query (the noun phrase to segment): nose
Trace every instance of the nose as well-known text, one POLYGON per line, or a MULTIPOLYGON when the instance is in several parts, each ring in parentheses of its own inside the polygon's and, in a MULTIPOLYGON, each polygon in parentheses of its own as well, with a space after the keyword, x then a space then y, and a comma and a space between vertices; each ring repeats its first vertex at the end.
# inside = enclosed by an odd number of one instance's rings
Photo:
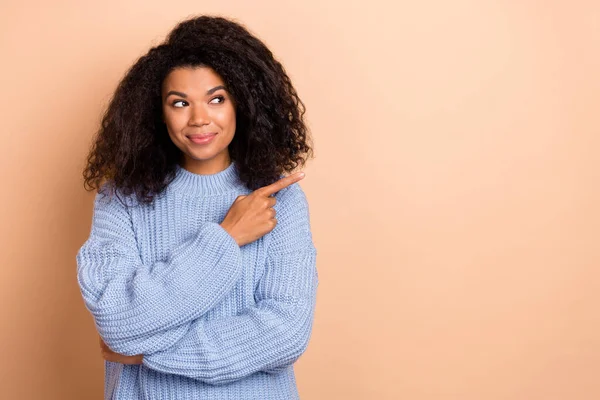
POLYGON ((202 104, 191 107, 191 114, 187 125, 194 126, 200 126, 208 124, 210 120, 208 112, 202 104))

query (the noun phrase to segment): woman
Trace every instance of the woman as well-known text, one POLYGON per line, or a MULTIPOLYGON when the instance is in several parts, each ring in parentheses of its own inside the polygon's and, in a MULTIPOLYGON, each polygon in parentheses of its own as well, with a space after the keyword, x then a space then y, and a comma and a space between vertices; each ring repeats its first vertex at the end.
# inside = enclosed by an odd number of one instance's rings
POLYGON ((298 183, 304 173, 289 174, 312 155, 303 118, 304 107, 285 72, 264 44, 240 25, 222 18, 204 16, 181 22, 160 45, 153 48, 133 65, 117 88, 92 147, 84 174, 86 187, 97 190, 91 234, 77 254, 78 280, 86 306, 96 322, 105 361, 105 399, 298 399, 292 363, 305 351, 310 336, 318 281, 306 198, 298 183))

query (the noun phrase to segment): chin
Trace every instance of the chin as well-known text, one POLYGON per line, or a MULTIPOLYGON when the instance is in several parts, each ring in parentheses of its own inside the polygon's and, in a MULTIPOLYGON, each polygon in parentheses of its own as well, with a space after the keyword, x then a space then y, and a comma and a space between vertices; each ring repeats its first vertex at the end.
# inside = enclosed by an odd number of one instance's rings
POLYGON ((209 156, 205 155, 201 155, 186 153, 186 157, 194 161, 208 161, 213 159, 217 156, 215 155, 209 156))
POLYGON ((219 156, 224 154, 224 152, 222 151, 199 151, 195 150, 197 151, 189 151, 185 153, 187 157, 188 157, 193 160, 198 161, 208 161, 219 157, 219 156))

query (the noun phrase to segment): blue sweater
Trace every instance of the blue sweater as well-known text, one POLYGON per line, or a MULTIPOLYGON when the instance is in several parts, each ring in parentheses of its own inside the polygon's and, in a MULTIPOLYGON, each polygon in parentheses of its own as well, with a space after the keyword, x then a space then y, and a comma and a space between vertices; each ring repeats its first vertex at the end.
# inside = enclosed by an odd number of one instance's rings
POLYGON ((178 167, 174 181, 150 204, 140 204, 131 196, 120 199, 109 195, 105 186, 96 197, 90 235, 77 254, 77 277, 85 305, 91 313, 100 336, 113 351, 126 355, 144 354, 142 365, 127 365, 105 361, 105 399, 132 400, 137 399, 287 400, 299 398, 292 365, 306 349, 311 332, 318 279, 306 197, 297 183, 275 194, 278 225, 272 231, 256 241, 241 247, 219 224, 238 195, 251 193, 240 180, 233 162, 227 169, 212 175, 199 175, 178 167))

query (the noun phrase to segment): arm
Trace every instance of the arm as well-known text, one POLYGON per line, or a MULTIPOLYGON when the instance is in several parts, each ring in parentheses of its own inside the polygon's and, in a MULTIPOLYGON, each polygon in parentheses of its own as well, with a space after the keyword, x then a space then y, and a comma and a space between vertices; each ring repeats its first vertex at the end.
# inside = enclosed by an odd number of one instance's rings
POLYGON ((209 320, 200 318, 192 323, 190 330, 178 343, 168 350, 143 355, 143 363, 148 367, 161 372, 186 376, 213 384, 221 384, 240 379, 259 371, 275 372, 292 364, 306 349, 311 333, 318 280, 316 268, 316 251, 313 245, 309 222, 308 206, 304 194, 299 185, 293 185, 281 192, 277 205, 279 222, 271 234, 265 269, 255 292, 256 305, 235 316, 209 320))
POLYGON ((90 235, 77 254, 77 278, 86 307, 92 313, 100 336, 112 350, 122 354, 129 355, 153 352, 170 347, 184 336, 189 329, 191 321, 199 317, 209 310, 232 289, 242 273, 240 249, 233 238, 217 223, 205 223, 198 227, 197 234, 172 250, 170 259, 145 266, 141 261, 130 217, 127 209, 116 196, 110 196, 102 192, 96 196, 92 226, 90 235))

